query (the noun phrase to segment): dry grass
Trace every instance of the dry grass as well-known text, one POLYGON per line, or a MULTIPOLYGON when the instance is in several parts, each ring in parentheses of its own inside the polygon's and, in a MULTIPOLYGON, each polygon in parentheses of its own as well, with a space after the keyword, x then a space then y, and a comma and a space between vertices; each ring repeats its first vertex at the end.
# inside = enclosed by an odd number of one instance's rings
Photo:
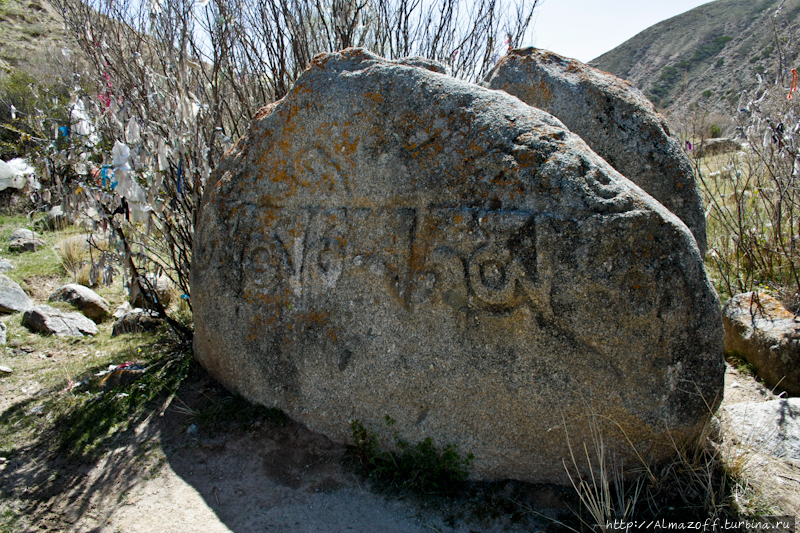
POLYGON ((106 239, 98 239, 88 235, 81 234, 71 236, 60 241, 55 248, 63 268, 66 273, 75 283, 89 287, 97 285, 97 280, 92 280, 92 263, 103 253, 109 251, 110 247, 106 239))

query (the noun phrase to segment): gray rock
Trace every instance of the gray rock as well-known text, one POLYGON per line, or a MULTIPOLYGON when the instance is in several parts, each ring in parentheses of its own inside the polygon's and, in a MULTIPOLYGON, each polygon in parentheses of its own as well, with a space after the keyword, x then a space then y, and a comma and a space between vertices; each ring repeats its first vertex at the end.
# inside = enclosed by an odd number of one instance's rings
POLYGON ((703 140, 701 144, 696 149, 696 157, 703 157, 723 154, 741 150, 743 148, 742 144, 739 140, 728 138, 713 138, 703 140))
MULTIPOLYGON (((172 299, 172 289, 173 285, 170 279, 165 275, 157 276, 153 273, 149 273, 145 275, 145 281, 141 287, 147 291, 151 288, 154 290, 156 299, 160 302, 165 309, 169 307, 172 299)), ((149 305, 145 300, 144 295, 140 292, 132 292, 130 300, 134 308, 145 308, 149 305)))
POLYGON ((23 315, 23 324, 32 331, 68 337, 83 337, 97 334, 98 330, 94 322, 78 312, 66 313, 46 305, 37 305, 27 310, 23 315))
POLYGON ((800 398, 791 398, 759 402, 748 402, 729 405, 722 409, 723 414, 722 419, 729 433, 734 434, 738 442, 754 451, 782 458, 800 459, 800 398))
POLYGON ((38 221, 35 227, 40 230, 45 231, 63 230, 70 225, 70 221, 68 217, 64 212, 61 206, 53 206, 44 218, 38 221))
POLYGON ((90 288, 77 284, 68 284, 59 288, 50 295, 48 301, 59 301, 66 302, 78 308, 83 314, 97 323, 101 322, 110 315, 110 307, 107 301, 90 288))
POLYGON ((4 275, 0 274, 0 312, 5 313, 9 313, 22 312, 30 308, 32 304, 30 299, 20 286, 20 285, 4 275))
POLYGON ((461 454, 474 453, 473 478, 568 483, 561 459, 570 457, 565 435, 575 447, 591 441, 590 414, 600 415, 608 447, 629 465, 639 464, 616 423, 647 460, 671 460, 675 453, 672 438, 681 443, 695 438, 721 397, 724 373, 720 308, 691 233, 677 217, 612 168, 557 119, 506 94, 425 70, 387 61, 357 48, 316 57, 284 99, 260 110, 249 132, 219 165, 206 188, 196 227, 192 285, 196 357, 217 380, 253 401, 285 410, 290 416, 338 442, 349 442, 353 418, 390 441, 393 433, 412 444, 428 437, 437 445, 456 444, 461 454), (387 415, 397 422, 389 429, 383 419, 387 415))
POLYGON ((0 345, 5 345, 7 342, 7 327, 5 323, 0 322, 0 345))
POLYGON ((25 228, 21 228, 14 231, 9 238, 8 250, 17 253, 21 252, 34 251, 39 247, 44 246, 46 243, 34 232, 25 228))
POLYGON ((665 119, 656 112, 652 104, 638 89, 628 82, 582 63, 547 51, 528 48, 512 51, 500 60, 483 82, 487 87, 503 90, 536 107, 555 115, 573 132, 581 136, 591 148, 622 174, 634 182, 684 221, 694 235, 702 256, 707 248, 704 210, 690 162, 676 139, 671 137, 665 119))
POLYGON ((4 258, 0 258, 0 272, 6 272, 14 268, 13 264, 8 260, 4 258))
POLYGON ((134 310, 130 303, 126 301, 116 309, 112 316, 116 319, 122 318, 126 314, 134 310))
POLYGON ((112 337, 128 333, 153 331, 159 328, 164 321, 153 311, 137 308, 122 315, 114 324, 112 332, 112 337))
POLYGON ((8 239, 9 243, 16 240, 29 239, 39 238, 40 235, 31 230, 24 228, 19 228, 13 232, 8 239))
POLYGON ((54 249, 66 250, 71 248, 73 249, 88 250, 90 247, 90 239, 94 238, 95 242, 102 242, 103 239, 99 238, 99 236, 90 234, 85 234, 81 235, 74 235, 61 240, 54 247, 54 249))
POLYGON ((793 395, 800 395, 800 318, 787 310, 775 298, 763 293, 749 292, 734 296, 723 307, 723 320, 725 331, 725 352, 736 352, 754 366, 757 373, 770 388, 775 388, 793 395))

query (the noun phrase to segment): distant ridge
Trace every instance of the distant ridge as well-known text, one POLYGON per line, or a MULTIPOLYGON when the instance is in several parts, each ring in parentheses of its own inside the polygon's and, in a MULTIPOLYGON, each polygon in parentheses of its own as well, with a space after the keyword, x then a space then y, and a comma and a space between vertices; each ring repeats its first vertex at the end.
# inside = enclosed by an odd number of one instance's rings
POLYGON ((757 87, 760 75, 766 81, 774 82, 782 71, 781 82, 789 84, 791 67, 800 68, 796 62, 800 51, 800 0, 716 0, 652 26, 610 51, 591 61, 591 65, 630 81, 647 95, 659 108, 677 111, 700 101, 710 110, 724 111, 737 102, 741 91, 757 87), (786 60, 781 64, 779 51, 786 60))

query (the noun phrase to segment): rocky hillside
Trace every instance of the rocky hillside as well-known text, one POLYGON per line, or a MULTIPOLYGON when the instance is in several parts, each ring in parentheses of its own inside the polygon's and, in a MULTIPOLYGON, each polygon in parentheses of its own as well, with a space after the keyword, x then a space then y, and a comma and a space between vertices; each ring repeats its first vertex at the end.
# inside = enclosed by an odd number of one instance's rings
POLYGON ((592 65, 630 81, 638 87, 661 109, 678 110, 696 102, 703 102, 708 109, 723 111, 736 102, 741 91, 754 88, 759 82, 759 77, 774 82, 782 70, 782 82, 788 85, 790 78, 789 69, 795 66, 800 50, 800 0, 716 0, 648 28, 623 44, 592 61, 592 65))
MULTIPOLYGON (((7 74, 16 69, 26 72, 42 83, 50 77, 58 75, 60 66, 70 61, 72 54, 66 48, 64 43, 69 41, 64 25, 57 11, 45 0, 0 0, 0 73, 7 74)), ((75 49, 74 45, 68 48, 75 49)))

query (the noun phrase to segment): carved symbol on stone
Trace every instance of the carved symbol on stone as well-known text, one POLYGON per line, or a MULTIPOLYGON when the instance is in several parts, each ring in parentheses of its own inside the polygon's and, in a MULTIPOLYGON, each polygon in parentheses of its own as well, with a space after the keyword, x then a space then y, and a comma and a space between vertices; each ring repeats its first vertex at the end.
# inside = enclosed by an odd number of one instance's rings
POLYGON ((630 211, 633 207, 633 199, 630 194, 603 172, 599 170, 595 169, 587 172, 584 176, 582 191, 587 204, 592 208, 600 212, 610 212, 612 213, 630 211))
POLYGON ((524 272, 516 259, 512 258, 510 251, 500 244, 492 243, 476 251, 469 260, 469 276, 473 291, 482 301, 491 305, 510 305, 513 301, 517 279, 524 276, 524 272))
POLYGON ((273 251, 267 246, 260 246, 249 253, 249 260, 252 264, 250 279, 254 286, 263 289, 267 289, 273 287, 276 283, 278 279, 278 273, 277 269, 278 263, 273 251))
POLYGON ((315 250, 316 256, 315 267, 320 278, 324 285, 328 289, 333 288, 341 275, 344 261, 344 252, 340 243, 336 238, 323 238, 318 244, 319 247, 315 250))

